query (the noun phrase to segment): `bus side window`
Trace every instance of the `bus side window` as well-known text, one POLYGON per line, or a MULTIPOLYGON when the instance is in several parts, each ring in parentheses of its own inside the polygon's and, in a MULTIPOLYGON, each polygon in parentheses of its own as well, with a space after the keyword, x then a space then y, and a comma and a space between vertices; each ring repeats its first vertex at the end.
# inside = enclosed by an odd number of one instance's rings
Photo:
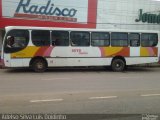
POLYGON ((107 32, 92 32, 91 38, 92 38, 91 42, 92 40, 92 46, 109 46, 110 44, 110 34, 107 32))
POLYGON ((114 47, 127 47, 128 45, 128 33, 118 32, 112 32, 111 35, 111 45, 114 47))
POLYGON ((74 46, 89 46, 90 44, 90 33, 88 32, 74 31, 73 30, 70 34, 71 41, 71 45, 74 46))
POLYGON ((142 47, 153 47, 157 46, 158 42, 158 34, 154 33, 142 33, 141 36, 141 43, 142 47))
POLYGON ((140 45, 140 34, 138 33, 130 33, 129 36, 130 46, 133 47, 139 47, 140 45))
POLYGON ((69 32, 67 31, 52 31, 51 37, 52 36, 51 38, 52 42, 52 46, 69 46, 69 32))
POLYGON ((32 30, 32 41, 35 46, 49 46, 50 44, 50 31, 46 30, 32 30))

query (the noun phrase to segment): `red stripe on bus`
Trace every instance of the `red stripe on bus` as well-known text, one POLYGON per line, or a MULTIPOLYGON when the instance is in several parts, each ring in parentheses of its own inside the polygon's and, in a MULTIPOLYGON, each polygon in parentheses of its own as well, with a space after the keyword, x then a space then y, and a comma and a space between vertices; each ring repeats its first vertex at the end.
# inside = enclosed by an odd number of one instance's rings
POLYGON ((49 47, 50 46, 45 46, 47 47, 40 47, 37 52, 36 52, 34 56, 44 56, 44 54, 49 47))

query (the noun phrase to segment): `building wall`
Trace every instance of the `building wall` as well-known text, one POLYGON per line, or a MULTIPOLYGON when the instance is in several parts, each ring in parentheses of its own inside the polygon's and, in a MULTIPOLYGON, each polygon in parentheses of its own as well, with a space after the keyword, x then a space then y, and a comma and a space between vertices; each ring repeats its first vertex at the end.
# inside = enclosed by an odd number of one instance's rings
POLYGON ((96 24, 90 24, 92 23, 96 23, 97 15, 97 1, 99 0, 82 0, 78 1, 74 0, 0 0, 0 22, 1 20, 0 28, 4 28, 6 26, 30 26, 51 27, 61 27, 82 28, 96 28, 96 24))
MULTIPOLYGON (((77 10, 77 15, 75 15, 73 19, 78 21, 74 22, 69 22, 65 21, 64 16, 59 16, 59 18, 63 18, 64 20, 55 21, 52 19, 56 16, 51 16, 51 20, 46 17, 42 14, 38 15, 42 19, 38 19, 36 18, 32 19, 32 15, 34 15, 29 13, 28 17, 24 18, 20 15, 26 15, 22 7, 19 12, 20 16, 18 18, 17 15, 16 10, 18 6, 20 1, 18 0, 10 0, 8 1, 4 0, 0 0, 0 29, 2 29, 6 26, 31 26, 52 27, 69 27, 88 28, 107 29, 111 28, 116 29, 132 29, 138 30, 136 29, 143 30, 159 30, 160 32, 160 22, 159 24, 155 23, 139 22, 134 21, 139 17, 139 10, 142 9, 143 13, 159 15, 159 20, 160 18, 160 1, 152 0, 81 0, 81 1, 77 3, 77 1, 73 2, 75 0, 61 0, 61 2, 58 1, 60 0, 39 0, 38 4, 35 0, 31 0, 31 1, 28 8, 36 5, 39 7, 45 6, 47 2, 52 1, 50 2, 54 3, 54 7, 57 7, 61 9, 73 9, 77 10), (84 22, 82 18, 82 17, 85 17, 84 22), (82 4, 84 1, 84 5, 82 4), (85 13, 84 15, 82 14, 85 13)), ((0 30, 0 45, 1 47, 2 39, 2 34, 0 30)), ((22 0, 24 5, 25 3, 30 0, 22 0)))
POLYGON ((0 51, 1 53, 2 41, 2 30, 0 30, 0 51))
POLYGON ((144 13, 160 15, 160 1, 148 0, 100 0, 98 1, 97 18, 97 28, 102 28, 106 29, 110 28, 125 29, 131 29, 150 30, 160 30, 160 24, 148 23, 139 22, 135 22, 135 18, 136 20, 139 16, 139 9, 143 9, 143 11, 144 13))
POLYGON ((10 0, 8 1, 4 0, 0 0, 0 19, 1 21, 0 28, 3 28, 8 25, 18 25, 22 26, 24 25, 28 26, 57 27, 62 27, 95 28, 106 29, 110 28, 125 29, 138 29, 143 30, 141 29, 150 30, 160 30, 160 22, 159 24, 149 23, 135 22, 135 19, 137 19, 139 15, 139 10, 142 9, 144 13, 155 14, 160 16, 160 1, 152 0, 81 0, 78 4, 76 0, 61 0, 61 2, 58 0, 39 0, 38 4, 36 1, 38 0, 22 0, 22 3, 18 0, 10 0), (30 13, 30 12, 26 14, 22 7, 17 11, 18 6, 23 4, 27 4, 27 1, 29 5, 25 9, 29 10, 32 6, 37 6, 39 11, 40 6, 41 7, 45 7, 48 2, 50 3, 48 9, 46 10, 49 10, 52 6, 50 5, 54 4, 53 9, 53 10, 57 8, 61 10, 67 9, 69 10, 73 9, 76 10, 76 15, 70 18, 74 21, 66 21, 69 20, 67 16, 62 16, 64 15, 56 16, 56 14, 52 15, 36 14, 34 12, 34 7, 31 11, 35 14, 30 13), (60 18, 58 19, 60 20, 55 20, 56 17, 60 18))
MULTIPOLYGON (((92 24, 92 23, 96 23, 97 17, 97 1, 99 0, 82 0, 78 1, 74 0, 0 0, 0 29, 4 29, 7 26, 28 26, 49 27, 61 27, 82 28, 96 28, 96 24, 92 24), (50 13, 46 11, 51 11, 50 13)), ((0 31, 0 48, 1 50, 2 40, 2 31, 0 31)))

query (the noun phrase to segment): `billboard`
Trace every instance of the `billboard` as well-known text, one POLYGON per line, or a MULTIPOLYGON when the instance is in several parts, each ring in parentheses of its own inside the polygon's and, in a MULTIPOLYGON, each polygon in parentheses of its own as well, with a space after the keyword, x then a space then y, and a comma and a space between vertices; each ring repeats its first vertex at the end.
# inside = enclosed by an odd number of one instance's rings
POLYGON ((97 12, 97 0, 79 0, 81 1, 73 0, 6 0, 0 0, 0 21, 1 19, 0 26, 1 28, 7 26, 13 25, 24 26, 35 26, 56 27, 70 27, 91 28, 95 28, 96 26, 97 12))

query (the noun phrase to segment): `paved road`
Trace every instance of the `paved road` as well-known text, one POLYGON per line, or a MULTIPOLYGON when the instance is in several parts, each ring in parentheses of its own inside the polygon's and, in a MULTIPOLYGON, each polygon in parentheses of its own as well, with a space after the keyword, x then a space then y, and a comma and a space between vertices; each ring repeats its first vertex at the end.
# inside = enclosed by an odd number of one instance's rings
POLYGON ((106 113, 109 114, 135 114, 152 113, 156 114, 160 113, 160 68, 133 68, 128 69, 127 71, 118 73, 103 69, 104 68, 90 69, 51 69, 44 73, 35 73, 30 70, 22 69, 11 70, 7 70, 1 69, 0 72, 0 113, 66 113, 71 114, 86 113, 91 114, 95 113, 100 114, 106 113))

